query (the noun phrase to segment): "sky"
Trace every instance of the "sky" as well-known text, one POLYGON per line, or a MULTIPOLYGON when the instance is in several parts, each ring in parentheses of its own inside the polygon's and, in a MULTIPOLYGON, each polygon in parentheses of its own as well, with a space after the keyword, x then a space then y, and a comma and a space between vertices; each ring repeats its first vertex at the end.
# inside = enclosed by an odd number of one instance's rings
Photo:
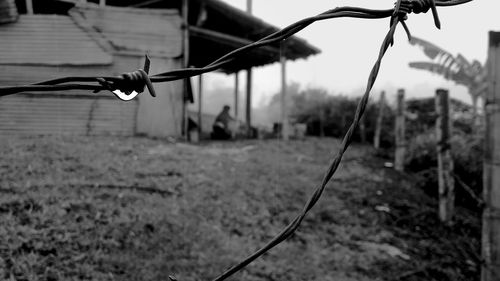
MULTIPOLYGON (((287 82, 296 81, 304 87, 323 87, 331 93, 358 96, 363 93, 369 73, 376 58, 383 39, 389 28, 389 19, 376 20, 340 18, 315 23, 296 35, 322 50, 320 55, 287 63, 287 82)), ((456 55, 460 53, 470 60, 476 59, 483 63, 486 62, 488 31, 500 31, 500 0, 476 0, 463 5, 452 7, 437 7, 442 24, 441 31, 435 28, 431 13, 423 14, 410 14, 407 23, 413 35, 431 42, 456 55)), ((436 75, 407 67, 410 61, 427 61, 428 59, 419 48, 410 45, 402 27, 400 25, 396 33, 394 46, 387 51, 371 97, 376 98, 383 89, 390 99, 394 99, 398 88, 404 88, 408 97, 422 97, 434 95, 435 88, 449 88, 451 96, 470 102, 466 89, 436 75)), ((351 0, 347 1, 333 0, 253 0, 253 14, 274 26, 281 28, 306 17, 318 14, 329 9, 341 6, 354 6, 377 9, 387 9, 393 7, 395 1, 351 0)), ((253 94, 253 108, 266 103, 273 94, 279 92, 281 86, 280 79, 280 66, 276 64, 254 69, 253 94)), ((221 74, 209 74, 204 79, 204 88, 208 91, 222 87, 234 87, 234 77, 221 74)), ((240 9, 246 9, 246 0, 222 0, 240 9)), ((244 75, 240 74, 241 96, 244 97, 244 75)))

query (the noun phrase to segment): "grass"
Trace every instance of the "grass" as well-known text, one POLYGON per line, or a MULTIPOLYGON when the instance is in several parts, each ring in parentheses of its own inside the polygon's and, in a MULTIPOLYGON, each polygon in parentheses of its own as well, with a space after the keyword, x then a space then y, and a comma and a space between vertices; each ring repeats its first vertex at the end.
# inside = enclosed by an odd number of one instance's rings
MULTIPOLYGON (((143 138, 87 137, 12 137, 1 139, 0 182, 0 278, 15 280, 167 280, 170 274, 182 281, 211 279, 261 246, 291 221, 320 181, 330 158, 340 143, 334 139, 310 139, 285 143, 277 141, 252 141, 202 144, 197 146, 143 138)), ((236 275, 233 280, 333 280, 337 281, 392 280, 479 280, 479 218, 461 209, 454 226, 450 228, 440 225, 436 218, 436 203, 415 187, 412 176, 399 174, 383 167, 384 159, 377 158, 370 147, 355 145, 349 149, 341 166, 319 203, 306 218, 296 234, 236 275)))

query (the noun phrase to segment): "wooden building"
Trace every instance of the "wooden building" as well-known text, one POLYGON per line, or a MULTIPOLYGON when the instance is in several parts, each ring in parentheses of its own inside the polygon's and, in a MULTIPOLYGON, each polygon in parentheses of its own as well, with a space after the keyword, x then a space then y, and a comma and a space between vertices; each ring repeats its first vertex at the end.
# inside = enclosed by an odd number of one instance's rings
MULTIPOLYGON (((276 30, 277 29, 260 20, 218 0, 165 0, 161 1, 117 0, 100 1, 62 0, 0 0, 0 85, 27 84, 64 76, 110 76, 132 71, 142 67, 146 52, 152 61, 150 73, 157 73, 190 66, 204 66, 224 54, 276 30)), ((186 88, 184 80, 155 84, 156 98, 143 93, 136 99, 126 102, 117 99, 110 93, 101 92, 96 94, 78 90, 62 92, 24 93, 0 98, 0 135, 11 134, 58 134, 115 135, 182 136, 185 117, 186 88)), ((280 50, 279 46, 272 46, 253 51, 220 70, 228 74, 279 61, 281 55, 289 59, 303 58, 320 52, 301 39, 293 38, 287 41, 286 51, 280 50)))

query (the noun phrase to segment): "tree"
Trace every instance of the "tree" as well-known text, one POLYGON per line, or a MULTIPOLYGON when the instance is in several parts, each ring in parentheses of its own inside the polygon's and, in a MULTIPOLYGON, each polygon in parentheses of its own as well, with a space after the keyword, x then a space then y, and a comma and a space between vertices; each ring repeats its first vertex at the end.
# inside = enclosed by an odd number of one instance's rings
POLYGON ((426 70, 439 75, 460 85, 467 87, 473 103, 473 116, 477 123, 477 106, 478 98, 484 97, 484 93, 487 89, 487 84, 486 80, 487 74, 486 69, 479 61, 475 60, 471 63, 461 54, 454 56, 447 51, 425 40, 413 36, 413 37, 410 43, 423 49, 424 54, 432 60, 431 62, 410 62, 409 66, 416 69, 426 70))

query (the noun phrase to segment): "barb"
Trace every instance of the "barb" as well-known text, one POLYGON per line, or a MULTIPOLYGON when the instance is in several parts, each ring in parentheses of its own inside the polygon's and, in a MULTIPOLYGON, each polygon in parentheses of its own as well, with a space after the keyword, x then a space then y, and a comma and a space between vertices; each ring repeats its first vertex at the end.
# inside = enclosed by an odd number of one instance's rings
POLYGON ((275 43, 288 38, 315 22, 329 19, 345 17, 372 19, 392 18, 401 23, 410 37, 409 29, 404 22, 408 13, 424 13, 432 9, 436 25, 438 26, 439 20, 435 6, 454 6, 473 1, 471 0, 437 1, 431 0, 398 0, 396 9, 385 10, 375 10, 353 7, 341 7, 330 10, 316 16, 304 19, 248 45, 233 51, 225 55, 204 67, 200 68, 179 69, 150 76, 143 73, 139 70, 116 77, 65 77, 28 85, 0 87, 0 97, 23 92, 38 92, 76 90, 89 90, 96 93, 105 90, 112 90, 113 94, 123 100, 131 100, 140 93, 146 85, 151 95, 155 95, 153 83, 165 82, 183 79, 216 70, 231 62, 236 57, 259 47, 275 43))
POLYGON ((147 87, 152 97, 157 97, 153 86, 148 74, 150 66, 150 59, 146 54, 145 59, 145 64, 143 68, 136 71, 130 73, 126 73, 121 75, 120 80, 114 81, 108 81, 103 78, 96 78, 97 81, 106 89, 110 91, 123 101, 129 101, 136 97, 136 96, 144 91, 145 86, 147 87))

